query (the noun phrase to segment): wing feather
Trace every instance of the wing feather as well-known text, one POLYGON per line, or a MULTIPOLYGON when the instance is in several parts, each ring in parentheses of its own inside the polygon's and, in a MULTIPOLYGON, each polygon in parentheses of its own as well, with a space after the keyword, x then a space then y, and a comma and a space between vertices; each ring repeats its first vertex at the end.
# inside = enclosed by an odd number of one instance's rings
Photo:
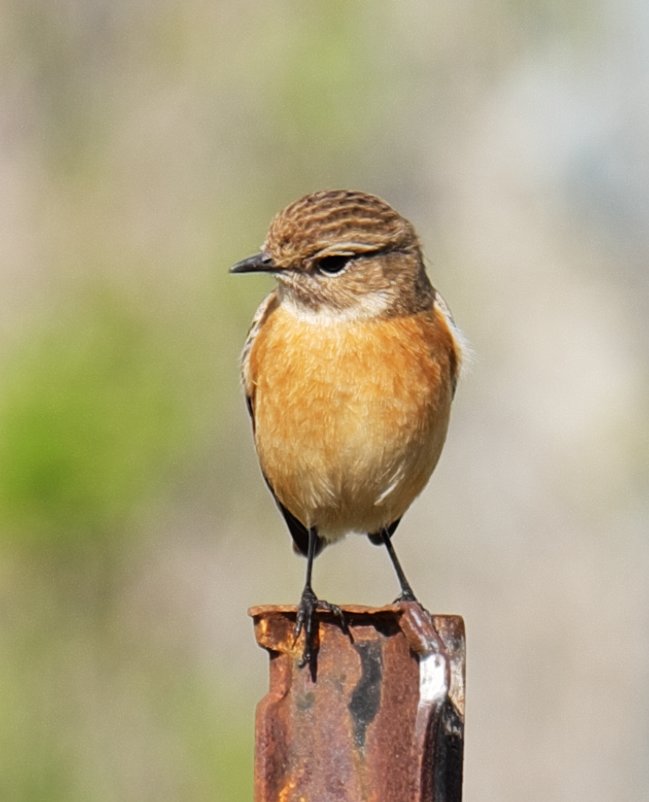
MULTIPOLYGON (((246 403, 250 416, 254 435, 255 429, 255 393, 256 383, 251 366, 250 356, 257 336, 263 323, 278 304, 277 292, 275 290, 261 303, 254 317, 245 342, 241 359, 241 374, 246 403)), ((308 552, 308 541, 309 537, 308 528, 286 508, 278 498, 270 482, 262 470, 262 475, 276 503, 284 518, 294 542, 294 549, 299 553, 306 556, 308 552)), ((316 534, 316 555, 323 549, 326 542, 316 534)))

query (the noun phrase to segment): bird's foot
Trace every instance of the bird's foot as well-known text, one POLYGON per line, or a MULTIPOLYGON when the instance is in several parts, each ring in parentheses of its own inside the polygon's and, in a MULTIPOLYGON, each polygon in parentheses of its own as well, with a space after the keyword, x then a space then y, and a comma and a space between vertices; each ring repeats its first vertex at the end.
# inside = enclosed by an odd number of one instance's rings
POLYGON ((294 632, 294 638, 296 642, 303 629, 304 631, 304 646, 299 665, 301 667, 311 664, 317 651, 317 626, 316 613, 318 609, 333 614, 339 621, 342 630, 347 634, 348 628, 344 615, 340 607, 329 602, 317 598, 311 587, 307 586, 303 592, 298 607, 294 632))

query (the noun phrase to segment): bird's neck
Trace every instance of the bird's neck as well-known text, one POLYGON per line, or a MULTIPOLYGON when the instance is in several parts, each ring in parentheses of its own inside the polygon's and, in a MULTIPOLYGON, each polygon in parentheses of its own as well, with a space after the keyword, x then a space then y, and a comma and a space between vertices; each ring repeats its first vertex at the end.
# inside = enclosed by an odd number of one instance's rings
POLYGON ((387 316, 390 305, 390 299, 387 293, 381 291, 361 296, 348 305, 338 306, 323 301, 319 303, 312 299, 304 300, 289 289, 280 285, 278 289, 278 296, 281 307, 300 321, 315 325, 333 325, 377 318, 387 316))

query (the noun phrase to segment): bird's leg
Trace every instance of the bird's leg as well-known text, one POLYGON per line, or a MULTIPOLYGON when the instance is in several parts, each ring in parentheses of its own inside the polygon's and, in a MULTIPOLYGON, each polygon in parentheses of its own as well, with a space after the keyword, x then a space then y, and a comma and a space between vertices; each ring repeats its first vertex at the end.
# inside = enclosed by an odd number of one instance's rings
POLYGON ((392 544, 390 534, 386 528, 381 529, 381 536, 397 575, 401 589, 401 593, 395 602, 405 601, 411 601, 418 602, 413 590, 405 575, 392 544))
POLYGON ((347 626, 342 610, 338 606, 317 598, 311 586, 313 563, 315 556, 317 540, 317 534, 314 527, 309 527, 308 534, 307 568, 305 584, 297 611, 296 622, 294 630, 294 636, 296 641, 303 628, 305 635, 303 653, 299 663, 300 667, 311 664, 315 656, 317 629, 316 612, 319 608, 336 616, 339 620, 343 631, 347 632, 347 626))

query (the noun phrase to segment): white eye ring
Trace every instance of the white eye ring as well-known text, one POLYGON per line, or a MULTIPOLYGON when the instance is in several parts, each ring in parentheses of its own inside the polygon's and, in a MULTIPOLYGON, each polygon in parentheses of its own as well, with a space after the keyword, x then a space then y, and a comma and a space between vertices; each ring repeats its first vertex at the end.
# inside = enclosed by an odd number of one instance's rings
POLYGON ((318 260, 316 268, 319 273, 328 276, 333 276, 338 275, 345 270, 350 260, 350 257, 346 255, 331 255, 318 260))

